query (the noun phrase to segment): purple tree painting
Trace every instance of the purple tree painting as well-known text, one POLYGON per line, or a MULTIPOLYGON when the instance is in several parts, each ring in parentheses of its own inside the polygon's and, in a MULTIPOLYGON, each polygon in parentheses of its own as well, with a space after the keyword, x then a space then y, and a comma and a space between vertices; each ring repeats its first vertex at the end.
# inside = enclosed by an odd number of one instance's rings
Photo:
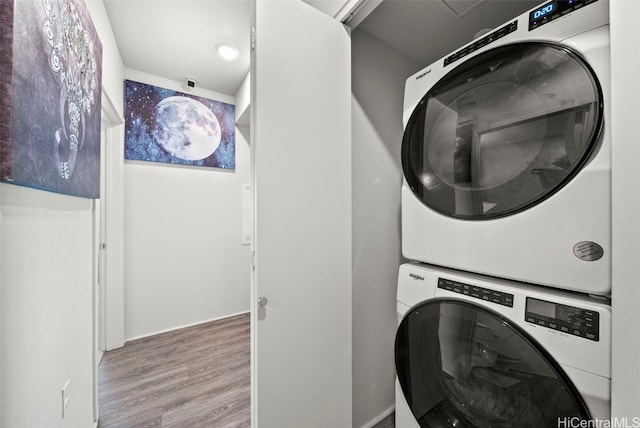
POLYGON ((102 46, 83 0, 0 0, 1 15, 0 48, 2 63, 0 90, 2 95, 0 133, 0 180, 12 183, 60 193, 89 198, 99 198, 100 161, 102 46))

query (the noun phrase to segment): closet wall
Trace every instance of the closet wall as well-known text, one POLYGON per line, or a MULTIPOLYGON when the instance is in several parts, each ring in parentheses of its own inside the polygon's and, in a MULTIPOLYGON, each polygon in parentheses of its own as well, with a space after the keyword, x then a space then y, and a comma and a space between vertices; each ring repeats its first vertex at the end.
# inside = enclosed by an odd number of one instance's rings
POLYGON ((400 190, 403 176, 400 158, 400 152, 403 129, 402 116, 404 84, 407 77, 419 69, 417 64, 358 28, 352 32, 352 134, 353 286, 353 427, 360 427, 378 419, 393 411, 395 368, 393 351, 396 326, 396 298, 398 267, 401 263, 400 220, 400 190))

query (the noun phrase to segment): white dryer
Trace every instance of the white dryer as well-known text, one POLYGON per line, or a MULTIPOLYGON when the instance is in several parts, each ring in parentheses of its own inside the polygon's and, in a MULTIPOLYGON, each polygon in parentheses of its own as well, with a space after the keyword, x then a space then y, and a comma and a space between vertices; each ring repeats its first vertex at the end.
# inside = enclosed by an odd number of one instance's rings
POLYGON ((611 312, 608 300, 536 286, 523 286, 516 283, 432 266, 405 264, 400 267, 397 300, 399 325, 395 341, 396 379, 396 428, 428 427, 433 428, 529 428, 575 426, 597 426, 610 420, 610 350, 611 312))
POLYGON ((402 193, 402 246, 404 256, 410 260, 598 295, 608 295, 610 291, 611 252, 609 97, 609 4, 607 0, 553 0, 517 17, 485 36, 472 42, 412 76, 406 81, 403 118, 405 125, 401 154, 404 174, 402 193))

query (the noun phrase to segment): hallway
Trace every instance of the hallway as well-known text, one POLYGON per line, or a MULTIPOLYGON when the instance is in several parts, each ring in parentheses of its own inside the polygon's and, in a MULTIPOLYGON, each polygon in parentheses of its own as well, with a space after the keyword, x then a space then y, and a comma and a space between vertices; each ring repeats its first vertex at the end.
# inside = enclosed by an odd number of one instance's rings
POLYGON ((250 427, 250 321, 248 313, 128 342, 124 347, 106 353, 99 367, 99 390, 100 428, 169 427, 250 427))

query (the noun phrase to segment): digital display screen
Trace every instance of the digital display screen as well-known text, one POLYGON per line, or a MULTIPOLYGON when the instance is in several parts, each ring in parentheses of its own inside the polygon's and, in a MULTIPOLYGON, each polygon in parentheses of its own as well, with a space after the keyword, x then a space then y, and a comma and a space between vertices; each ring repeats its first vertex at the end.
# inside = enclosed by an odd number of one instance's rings
POLYGON ((545 327, 568 334, 595 341, 599 341, 599 314, 597 310, 591 310, 543 300, 527 297, 526 299, 525 320, 535 325, 545 327))
POLYGON ((598 0, 554 0, 532 10, 529 14, 529 29, 530 31, 555 20, 567 14, 579 9, 583 6, 595 3, 598 0))
POLYGON ((556 7, 555 2, 550 2, 537 9, 532 12, 531 13, 531 19, 536 20, 543 17, 548 15, 555 11, 556 7))
POLYGON ((556 318, 556 304, 548 302, 531 298, 527 298, 527 306, 526 310, 530 313, 550 318, 556 318))

